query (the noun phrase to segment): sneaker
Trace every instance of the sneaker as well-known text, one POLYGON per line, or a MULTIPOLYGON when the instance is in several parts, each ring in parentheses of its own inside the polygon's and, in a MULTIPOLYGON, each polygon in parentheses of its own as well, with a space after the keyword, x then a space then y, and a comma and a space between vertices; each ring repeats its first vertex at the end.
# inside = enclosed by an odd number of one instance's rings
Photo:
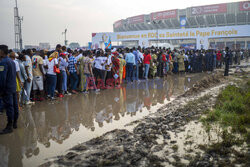
POLYGON ((56 98, 55 97, 51 97, 50 100, 56 100, 56 98))
POLYGON ((32 105, 36 103, 34 102, 28 101, 24 104, 27 105, 32 105))
POLYGON ((72 95, 70 92, 66 91, 65 91, 64 95, 72 95))
POLYGON ((84 94, 88 94, 90 92, 86 91, 83 91, 84 94))
POLYGON ((95 92, 100 92, 100 89, 96 89, 95 92))
POLYGON ((58 96, 59 98, 63 98, 65 96, 63 94, 59 94, 58 96))

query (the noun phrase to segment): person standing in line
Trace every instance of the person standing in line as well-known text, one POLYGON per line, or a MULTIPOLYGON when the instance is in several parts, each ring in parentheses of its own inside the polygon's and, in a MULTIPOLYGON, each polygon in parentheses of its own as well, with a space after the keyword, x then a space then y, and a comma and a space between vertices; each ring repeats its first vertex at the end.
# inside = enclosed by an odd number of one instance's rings
POLYGON ((185 58, 184 53, 182 50, 179 55, 178 53, 178 58, 177 56, 178 62, 178 72, 184 72, 185 70, 184 60, 185 58))
POLYGON ((103 85, 100 85, 102 90, 104 85, 103 74, 103 67, 102 65, 103 61, 103 57, 101 56, 101 52, 99 51, 97 51, 95 60, 94 61, 94 72, 93 70, 96 82, 97 86, 100 81, 101 83, 102 81, 103 85))
POLYGON ((77 52, 74 52, 72 56, 71 55, 69 59, 68 70, 70 74, 70 82, 71 90, 73 94, 77 94, 77 90, 75 89, 77 89, 78 79, 78 75, 79 73, 77 65, 77 61, 75 57, 76 55, 77 57, 77 52))
POLYGON ((135 64, 135 57, 131 52, 133 51, 128 49, 130 48, 126 48, 125 60, 126 62, 126 75, 127 73, 126 78, 127 82, 132 82, 132 78, 133 79, 132 77, 133 73, 133 67, 135 64))
POLYGON ((148 79, 148 75, 150 66, 150 63, 152 59, 149 51, 147 49, 144 55, 144 58, 143 63, 145 68, 144 73, 143 77, 144 75, 144 79, 148 80, 146 79, 148 79))
POLYGON ((237 65, 240 65, 241 55, 241 51, 238 49, 236 53, 237 57, 237 61, 236 59, 237 62, 237 65))
POLYGON ((150 61, 149 74, 150 77, 155 78, 157 73, 157 63, 158 65, 157 58, 157 54, 155 54, 159 51, 153 50, 151 52, 152 54, 151 59, 152 57, 152 61, 150 61))
POLYGON ((86 59, 86 55, 84 55, 86 53, 83 53, 83 55, 84 56, 82 56, 77 60, 79 65, 78 67, 79 71, 80 79, 79 88, 81 92, 84 92, 85 91, 84 88, 86 82, 86 78, 84 72, 84 65, 85 67, 84 60, 86 59))
POLYGON ((175 51, 173 55, 173 73, 176 73, 174 74, 178 73, 178 56, 179 54, 175 51))
POLYGON ((139 57, 139 78, 142 79, 143 77, 143 57, 144 59, 142 52, 142 50, 139 46, 137 52, 137 53, 139 57))
POLYGON ((46 61, 46 66, 44 67, 48 70, 47 73, 47 84, 48 98, 52 99, 50 100, 55 100, 54 93, 56 88, 57 78, 56 72, 54 71, 55 65, 58 68, 59 67, 57 58, 58 56, 58 52, 53 52, 46 61))
POLYGON ((84 93, 88 93, 89 86, 92 86, 92 84, 95 90, 95 92, 99 92, 101 90, 97 89, 97 87, 96 86, 94 77, 92 69, 92 60, 90 59, 93 59, 93 54, 90 52, 88 52, 86 57, 83 59, 84 67, 84 73, 86 80, 84 87, 84 93))
POLYGON ((30 96, 32 85, 33 78, 32 67, 32 63, 31 58, 33 55, 33 51, 31 49, 27 49, 25 57, 26 61, 24 63, 26 72, 28 77, 24 84, 24 88, 26 92, 25 99, 24 103, 27 105, 30 105, 35 103, 30 101, 30 96))
POLYGON ((226 47, 225 52, 226 52, 225 57, 225 69, 224 76, 228 76, 229 74, 228 75, 229 71, 229 62, 230 60, 229 49, 230 48, 226 47))
POLYGON ((157 64, 158 62, 157 67, 157 77, 163 77, 163 70, 164 66, 163 57, 164 54, 163 54, 162 50, 161 50, 157 52, 157 64))
MULTIPOLYGON (((19 55, 17 62, 19 63, 20 71, 20 77, 22 85, 24 85, 25 80, 27 80, 27 76, 24 65, 23 61, 24 63, 25 61, 25 57, 22 53, 20 54, 19 55)), ((24 88, 22 88, 20 94, 20 100, 18 101, 22 102, 24 97, 24 88)))
POLYGON ((220 51, 218 51, 216 57, 217 68, 221 68, 221 59, 222 53, 221 55, 220 51))
POLYGON ((10 51, 9 56, 14 62, 15 63, 16 71, 16 91, 17 97, 18 109, 20 110, 21 108, 19 102, 20 98, 20 94, 21 90, 23 87, 23 83, 21 82, 20 75, 20 67, 18 61, 15 59, 19 56, 15 53, 16 52, 10 51))
POLYGON ((16 87, 16 70, 15 63, 7 56, 8 54, 8 46, 4 45, 0 45, 0 97, 2 100, 4 107, 6 110, 7 119, 7 123, 6 127, 2 130, 1 129, 0 134, 6 134, 11 133, 13 132, 13 128, 16 129, 17 127, 17 122, 19 113, 18 108, 17 100, 16 87))
POLYGON ((43 58, 40 56, 43 55, 43 50, 39 51, 37 51, 36 56, 35 54, 32 58, 33 70, 33 97, 34 101, 43 101, 44 99, 44 81, 45 75, 43 69, 43 58), (40 94, 39 96, 37 95, 40 94), (37 97, 39 98, 36 98, 37 97))
POLYGON ((217 56, 215 51, 212 51, 213 57, 213 69, 216 69, 217 65, 216 67, 217 60, 217 56))
POLYGON ((122 84, 123 78, 123 70, 126 65, 126 62, 123 58, 122 54, 119 54, 119 60, 120 64, 119 68, 119 72, 120 84, 122 84))
POLYGON ((61 73, 62 73, 62 89, 63 95, 70 95, 67 90, 67 79, 68 69, 67 71, 68 63, 67 52, 63 52, 62 54, 61 52, 60 62, 59 68, 61 73))
POLYGON ((112 79, 113 78, 111 70, 112 66, 112 56, 114 55, 111 54, 111 50, 109 49, 106 50, 107 54, 107 59, 105 63, 106 76, 105 79, 105 84, 107 87, 107 81, 108 79, 112 79))
POLYGON ((184 60, 185 72, 188 72, 189 61, 189 57, 187 56, 189 56, 189 52, 185 52, 184 56, 184 60))
POLYGON ((134 46, 133 51, 134 52, 132 52, 135 57, 135 66, 133 72, 133 81, 139 81, 139 66, 140 58, 136 49, 135 48, 134 46))
POLYGON ((115 87, 120 85, 119 75, 120 61, 118 58, 119 54, 116 50, 114 53, 113 51, 112 64, 113 64, 112 69, 112 75, 114 79, 114 85, 115 87))

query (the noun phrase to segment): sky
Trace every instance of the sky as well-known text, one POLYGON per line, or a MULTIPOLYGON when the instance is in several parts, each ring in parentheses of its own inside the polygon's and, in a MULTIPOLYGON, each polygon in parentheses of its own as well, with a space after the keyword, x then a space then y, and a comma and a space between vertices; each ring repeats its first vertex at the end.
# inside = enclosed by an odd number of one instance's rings
MULTIPOLYGON (((98 32, 113 32, 113 23, 118 20, 127 18, 133 16, 144 14, 148 14, 153 12, 174 9, 182 9, 193 6, 207 5, 220 3, 235 2, 240 0, 176 0, 173 1, 169 0, 18 0, 19 15, 23 16, 22 31, 24 45, 37 45, 41 42, 49 42, 53 48, 58 43, 63 44, 64 38, 62 33, 66 27, 68 29, 67 38, 69 42, 78 42, 82 46, 84 46, 91 41, 91 34, 98 32)), ((14 12, 15 0, 0 0, 0 44, 5 44, 14 49, 15 40, 14 39, 14 12)))

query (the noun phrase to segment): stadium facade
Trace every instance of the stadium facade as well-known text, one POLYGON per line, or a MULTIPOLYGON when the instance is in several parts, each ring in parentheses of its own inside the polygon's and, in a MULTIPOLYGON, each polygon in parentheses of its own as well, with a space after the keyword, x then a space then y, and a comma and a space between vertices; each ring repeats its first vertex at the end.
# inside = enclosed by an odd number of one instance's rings
POLYGON ((155 12, 149 14, 130 17, 129 18, 116 21, 113 25, 113 32, 99 33, 92 33, 92 45, 94 48, 103 47, 104 45, 109 39, 113 42, 117 42, 121 45, 127 47, 137 46, 146 47, 154 45, 155 46, 163 46, 167 43, 177 48, 183 47, 193 49, 222 49, 227 46, 233 49, 243 49, 247 48, 250 49, 250 1, 241 1, 243 2, 226 3, 192 7, 184 9, 177 9, 155 12))

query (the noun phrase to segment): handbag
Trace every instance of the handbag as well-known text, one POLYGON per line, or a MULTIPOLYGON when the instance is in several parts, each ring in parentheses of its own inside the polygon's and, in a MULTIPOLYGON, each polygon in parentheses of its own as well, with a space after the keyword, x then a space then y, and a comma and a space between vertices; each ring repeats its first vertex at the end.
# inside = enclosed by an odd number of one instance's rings
POLYGON ((60 69, 56 66, 54 66, 54 72, 59 74, 60 73, 60 69))
MULTIPOLYGON (((55 65, 53 67, 54 68, 54 72, 58 74, 60 73, 60 69, 55 65)), ((54 63, 55 64, 55 60, 54 63)))

